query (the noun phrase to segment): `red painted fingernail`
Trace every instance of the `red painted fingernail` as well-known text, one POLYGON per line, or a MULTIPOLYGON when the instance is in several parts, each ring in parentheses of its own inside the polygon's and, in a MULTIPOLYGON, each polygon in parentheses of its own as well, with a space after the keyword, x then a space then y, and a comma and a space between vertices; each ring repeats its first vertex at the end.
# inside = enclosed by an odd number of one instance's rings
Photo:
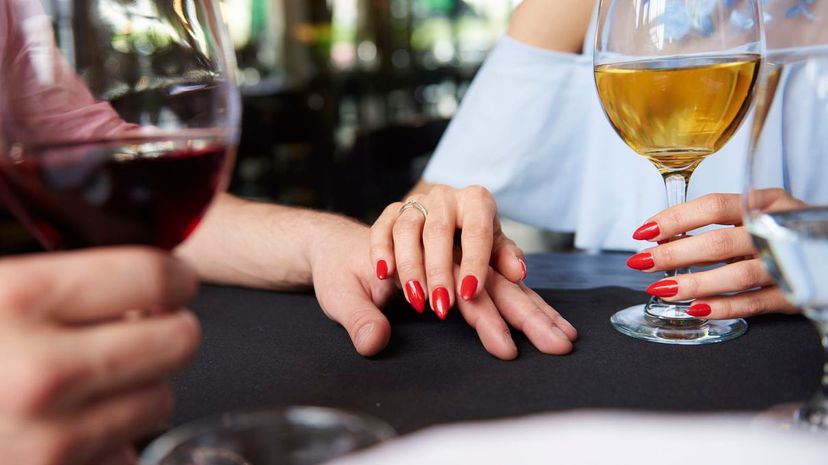
POLYGON ((450 300, 448 290, 444 287, 439 287, 433 290, 431 302, 433 310, 441 320, 445 320, 449 311, 450 305, 450 300))
POLYGON ((376 275, 379 280, 384 280, 388 278, 388 268, 386 260, 378 260, 376 267, 376 275))
POLYGON ((664 280, 651 284, 646 290, 646 292, 653 296, 660 297, 672 297, 678 294, 679 288, 677 282, 673 280, 664 280))
POLYGON ((418 313, 423 313, 425 309, 425 295, 421 284, 415 280, 411 280, 406 283, 405 288, 405 293, 409 302, 418 313))
POLYGON ((461 291, 460 293, 462 298, 467 301, 472 299, 476 293, 478 285, 478 280, 475 276, 469 275, 463 279, 461 286, 461 291))
POLYGON ((646 223, 640 227, 634 232, 633 237, 636 240, 650 240, 656 238, 660 233, 660 228, 656 222, 651 221, 646 223))
POLYGON ((694 304, 687 310, 687 314, 688 314, 694 317, 706 317, 710 315, 712 311, 710 306, 706 304, 694 304))
POLYGON ((646 270, 654 267, 654 260, 652 254, 646 252, 634 255, 628 259, 627 264, 628 267, 638 270, 646 270))
POLYGON ((522 280, 525 280, 527 277, 527 268, 525 262, 523 261, 525 260, 519 259, 520 267, 521 265, 522 276, 522 280))

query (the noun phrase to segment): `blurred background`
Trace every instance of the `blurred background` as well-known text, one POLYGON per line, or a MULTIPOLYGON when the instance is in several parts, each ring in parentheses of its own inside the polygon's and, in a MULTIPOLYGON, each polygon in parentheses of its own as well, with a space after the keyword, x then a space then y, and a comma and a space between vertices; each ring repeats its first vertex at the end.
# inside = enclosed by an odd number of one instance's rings
MULTIPOLYGON (((222 0, 223 12, 229 24, 238 59, 244 107, 241 144, 231 190, 240 196, 345 213, 370 224, 387 204, 401 198, 417 180, 487 52, 505 30, 512 10, 521 0, 222 0)), ((36 250, 38 246, 7 212, 0 210, 0 254, 36 250)))

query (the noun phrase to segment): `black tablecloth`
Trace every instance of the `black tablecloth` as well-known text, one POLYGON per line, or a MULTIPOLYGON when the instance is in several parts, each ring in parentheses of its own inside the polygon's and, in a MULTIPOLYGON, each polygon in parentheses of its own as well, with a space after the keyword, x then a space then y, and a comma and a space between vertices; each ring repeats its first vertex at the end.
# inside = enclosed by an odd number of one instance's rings
POLYGON ((393 325, 391 344, 379 357, 362 359, 353 349, 345 331, 324 316, 312 294, 284 294, 205 285, 193 307, 204 324, 204 344, 194 364, 173 380, 178 400, 175 423, 231 409, 292 404, 307 404, 341 407, 372 413, 404 433, 439 423, 504 417, 551 411, 587 408, 637 409, 698 412, 715 411, 760 410, 779 403, 804 400, 818 387, 822 351, 816 333, 803 317, 767 316, 750 319, 749 333, 736 341, 700 347, 672 346, 641 342, 618 334, 607 321, 615 310, 646 300, 644 292, 623 288, 572 289, 638 276, 624 285, 640 289, 641 277, 618 267, 619 258, 542 256, 530 261, 534 287, 546 283, 555 289, 540 290, 541 295, 577 327, 581 336, 572 355, 552 356, 539 354, 525 338, 518 336, 519 360, 500 362, 486 353, 474 333, 455 310, 444 323, 431 314, 418 315, 400 300, 385 310, 393 325))

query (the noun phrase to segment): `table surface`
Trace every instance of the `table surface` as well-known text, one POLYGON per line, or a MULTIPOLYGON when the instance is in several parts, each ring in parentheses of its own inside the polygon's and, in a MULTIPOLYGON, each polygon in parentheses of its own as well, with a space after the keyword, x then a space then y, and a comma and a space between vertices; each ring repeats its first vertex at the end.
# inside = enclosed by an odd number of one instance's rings
POLYGON ((345 331, 325 318, 312 294, 285 294, 205 285, 193 306, 203 323, 204 343, 193 365, 172 380, 179 401, 172 421, 176 424, 227 410, 298 404, 332 406, 362 411, 384 419, 403 434, 441 423, 495 418, 574 409, 626 409, 681 412, 756 411, 781 403, 805 400, 817 387, 821 370, 821 348, 816 333, 806 319, 796 316, 764 316, 751 319, 749 332, 740 339, 722 344, 696 347, 662 345, 634 340, 617 333, 607 321, 616 310, 647 300, 643 290, 654 278, 625 268, 626 255, 545 254, 528 258, 529 284, 579 329, 580 338, 573 353, 567 356, 542 355, 518 334, 519 359, 507 363, 490 357, 456 311, 443 323, 432 314, 418 315, 400 299, 385 310, 393 326, 390 346, 376 358, 364 359, 355 352, 345 331))

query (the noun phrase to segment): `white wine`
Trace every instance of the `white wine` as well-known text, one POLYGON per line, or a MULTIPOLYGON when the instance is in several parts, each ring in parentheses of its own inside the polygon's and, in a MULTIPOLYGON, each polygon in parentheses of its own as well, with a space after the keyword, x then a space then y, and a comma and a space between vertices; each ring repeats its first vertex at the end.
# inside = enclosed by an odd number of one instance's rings
POLYGON ((760 56, 753 54, 725 56, 680 58, 639 61, 598 66, 595 70, 596 86, 605 111, 613 127, 628 145, 639 154, 651 160, 663 174, 683 174, 689 177, 703 159, 719 150, 737 130, 750 106, 761 63, 760 56))
POLYGON ((814 207, 795 211, 761 214, 750 222, 749 228, 770 272, 793 304, 814 311, 821 309, 828 309, 828 207, 814 207))

